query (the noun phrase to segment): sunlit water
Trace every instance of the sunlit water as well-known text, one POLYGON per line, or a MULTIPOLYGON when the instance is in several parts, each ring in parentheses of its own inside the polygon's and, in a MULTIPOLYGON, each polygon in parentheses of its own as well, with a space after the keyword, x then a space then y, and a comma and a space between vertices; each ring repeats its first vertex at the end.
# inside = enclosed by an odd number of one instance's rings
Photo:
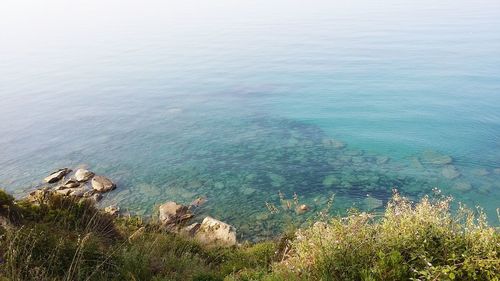
POLYGON ((0 6, 0 185, 19 196, 41 185, 41 179, 55 168, 83 165, 116 181, 119 188, 107 195, 102 205, 117 204, 133 213, 149 215, 156 206, 170 199, 186 204, 202 195, 209 200, 198 212, 200 218, 208 214, 235 225, 242 239, 257 239, 270 236, 288 223, 289 215, 303 222, 323 209, 331 195, 335 194, 332 213, 341 213, 351 207, 381 212, 387 199, 394 188, 415 199, 428 193, 435 187, 471 206, 483 205, 494 224, 500 196, 500 1, 285 1, 185 1, 142 2, 120 1, 103 4, 99 0, 77 4, 64 1, 3 2, 0 6), (278 191, 291 200, 295 192, 301 204, 308 204, 312 210, 299 216, 283 210, 278 191), (275 205, 281 212, 271 215, 265 203, 275 205))

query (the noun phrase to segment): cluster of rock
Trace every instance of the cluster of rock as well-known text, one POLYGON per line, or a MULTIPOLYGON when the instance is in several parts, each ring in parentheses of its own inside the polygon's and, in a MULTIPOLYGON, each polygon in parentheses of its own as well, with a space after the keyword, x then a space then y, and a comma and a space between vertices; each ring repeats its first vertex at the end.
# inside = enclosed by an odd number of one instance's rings
POLYGON ((74 171, 68 168, 61 168, 51 173, 51 174, 44 178, 44 181, 52 186, 46 186, 34 191, 30 193, 30 197, 33 198, 45 192, 52 192, 60 195, 91 199, 97 202, 102 198, 102 193, 110 191, 116 188, 116 184, 106 177, 98 175, 86 169, 81 168, 76 170, 74 174, 70 174, 74 171))
MULTIPOLYGON (((441 167, 441 171, 440 175, 445 179, 453 181, 451 186, 454 190, 462 192, 466 192, 472 190, 472 184, 463 179, 462 175, 458 169, 453 165, 453 158, 449 156, 445 155, 432 151, 425 151, 420 158, 420 161, 425 164, 429 164, 434 166, 441 167)), ((487 170, 484 169, 476 171, 476 176, 483 176, 488 174, 487 170)))
POLYGON ((162 225, 169 231, 193 238, 203 244, 209 246, 217 246, 228 247, 236 245, 236 231, 234 227, 230 225, 209 216, 205 217, 201 223, 196 222, 186 226, 187 222, 194 217, 192 209, 201 205, 206 200, 203 198, 198 198, 189 205, 191 206, 184 206, 172 201, 162 204, 159 209, 159 219, 162 225))
MULTIPOLYGON (((210 246, 220 246, 227 247, 236 245, 236 231, 234 227, 221 221, 208 216, 204 218, 201 223, 197 222, 186 226, 187 222, 194 217, 193 210, 205 203, 206 199, 201 197, 192 202, 189 206, 185 206, 172 201, 166 203, 160 206, 159 211, 159 219, 161 223, 168 231, 191 237, 203 244, 210 246)), ((102 193, 110 191, 116 188, 116 184, 106 177, 98 175, 86 169, 77 169, 75 173, 71 174, 72 170, 68 168, 62 168, 53 172, 43 180, 52 186, 46 186, 29 194, 32 199, 45 194, 51 192, 65 196, 70 196, 93 199, 97 202, 102 198, 102 193)), ((104 208, 104 211, 112 215, 118 215, 120 211, 119 206, 114 205, 104 208)))

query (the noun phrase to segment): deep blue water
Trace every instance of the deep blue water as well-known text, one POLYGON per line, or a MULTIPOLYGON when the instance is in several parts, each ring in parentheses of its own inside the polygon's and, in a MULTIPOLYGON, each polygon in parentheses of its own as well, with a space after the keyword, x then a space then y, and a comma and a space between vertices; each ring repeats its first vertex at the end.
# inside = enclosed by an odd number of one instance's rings
POLYGON ((234 224, 243 238, 269 236, 283 224, 285 211, 270 215, 265 203, 280 205, 278 190, 290 199, 296 192, 301 201, 314 209, 299 218, 306 219, 319 211, 331 195, 335 193, 333 212, 342 212, 353 206, 363 209, 371 209, 367 195, 386 202, 394 188, 416 200, 436 187, 471 206, 482 205, 493 223, 498 223, 495 210, 500 206, 500 17, 500 2, 494 0, 474 1, 227 1, 216 1, 132 1, 69 3, 62 1, 6 1, 0 5, 0 186, 20 196, 38 186, 47 172, 59 167, 84 165, 117 181, 118 189, 108 194, 102 205, 114 203, 137 214, 150 214, 154 207, 168 199, 188 203, 199 196, 207 196, 208 202, 200 211, 200 216, 209 214, 234 224), (431 163, 436 154, 450 156, 453 163, 445 165, 431 163))

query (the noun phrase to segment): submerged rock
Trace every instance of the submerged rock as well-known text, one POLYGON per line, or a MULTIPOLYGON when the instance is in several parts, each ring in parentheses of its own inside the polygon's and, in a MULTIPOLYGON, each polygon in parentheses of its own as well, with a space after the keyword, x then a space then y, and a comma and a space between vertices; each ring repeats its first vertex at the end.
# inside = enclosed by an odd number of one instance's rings
POLYGON ((492 185, 488 185, 490 184, 486 185, 482 185, 477 188, 477 191, 482 194, 489 194, 492 190, 492 185))
POLYGON ((106 192, 112 190, 116 188, 116 186, 112 181, 107 178, 103 176, 96 176, 92 178, 92 183, 91 181, 92 187, 93 189, 99 192, 106 192))
POLYGON ((377 156, 376 159, 376 164, 380 165, 385 164, 389 161, 389 157, 385 156, 377 156))
POLYGON ((413 157, 410 161, 410 167, 414 169, 419 171, 423 171, 424 169, 424 168, 420 161, 417 157, 413 157))
POLYGON ((324 178, 323 182, 322 182, 325 187, 332 187, 330 186, 336 185, 340 183, 340 180, 334 175, 329 175, 324 178))
POLYGON ((255 216, 255 220, 260 221, 264 221, 268 219, 269 219, 270 214, 266 212, 262 212, 260 213, 255 216))
POLYGON ((193 215, 187 206, 185 206, 175 203, 177 202, 170 201, 160 206, 159 211, 159 219, 161 223, 168 226, 172 226, 180 224, 193 217, 193 215))
POLYGON ((341 149, 345 148, 346 144, 338 140, 334 139, 324 139, 322 142, 325 147, 331 147, 337 149, 341 149))
POLYGON ((447 165, 442 169, 441 173, 445 178, 450 179, 454 179, 460 176, 461 175, 459 171, 452 165, 447 165))
POLYGON ((476 176, 486 176, 490 174, 490 173, 487 169, 483 168, 479 169, 477 169, 473 170, 473 174, 476 176))
POLYGON ((244 194, 242 195, 249 196, 255 193, 257 190, 253 188, 244 186, 240 188, 240 192, 244 194))
POLYGON ((468 191, 472 189, 472 185, 468 182, 463 181, 455 183, 452 187, 454 187, 452 188, 459 191, 464 192, 468 191))
POLYGON ((363 151, 359 150, 348 150, 344 152, 344 155, 349 156, 359 156, 363 155, 363 151))
POLYGON ((189 207, 192 208, 196 208, 201 206, 201 205, 205 204, 207 200, 206 197, 199 197, 197 198, 191 202, 189 207))
POLYGON ((214 188, 219 189, 224 189, 225 186, 224 183, 220 182, 215 182, 214 184, 214 188))
POLYGON ((441 154, 437 152, 429 150, 427 150, 422 154, 422 158, 421 159, 423 163, 437 165, 444 165, 452 163, 453 159, 449 156, 441 154))
POLYGON ((219 246, 228 247, 236 245, 236 231, 234 227, 221 221, 215 219, 211 217, 206 217, 201 224, 199 228, 194 237, 198 241, 203 244, 213 246, 219 246))
POLYGON ((363 164, 361 163, 365 162, 365 159, 363 157, 359 156, 355 156, 351 158, 352 163, 356 165, 363 164))
POLYGON ((89 171, 85 169, 78 169, 75 173, 75 179, 80 182, 84 182, 90 180, 94 175, 94 173, 89 171))
POLYGON ((296 213, 298 214, 302 214, 310 210, 310 207, 304 204, 301 205, 296 208, 296 213))
POLYGON ((369 196, 363 200, 363 205, 364 205, 366 209, 370 210, 370 211, 378 208, 383 206, 383 201, 379 199, 375 198, 371 196, 369 196))
POLYGON ((285 178, 283 176, 273 173, 269 173, 268 175, 271 180, 271 185, 274 187, 279 187, 283 185, 285 181, 285 178))
POLYGON ((63 168, 51 173, 50 175, 45 178, 44 179, 45 182, 50 183, 54 183, 59 181, 66 175, 72 171, 71 169, 67 168, 63 168))

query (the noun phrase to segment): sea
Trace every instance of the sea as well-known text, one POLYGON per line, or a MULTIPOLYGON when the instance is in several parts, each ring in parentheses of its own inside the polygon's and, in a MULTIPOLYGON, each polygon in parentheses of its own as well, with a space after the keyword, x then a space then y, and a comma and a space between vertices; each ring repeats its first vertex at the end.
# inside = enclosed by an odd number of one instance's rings
POLYGON ((497 210, 500 206, 500 0, 388 0, 382 1, 360 0, 269 0, 67 1, 5 1, 0 4, 0 186, 19 198, 44 185, 42 179, 55 169, 85 167, 116 182, 117 189, 106 194, 99 206, 119 205, 123 213, 155 218, 159 204, 172 200, 185 205, 200 197, 207 202, 195 210, 197 221, 208 215, 234 225, 240 239, 253 241, 272 237, 290 225, 306 226, 322 215, 344 215, 355 210, 381 214, 395 191, 416 202, 424 196, 453 196, 453 204, 462 203, 475 210, 480 205, 493 225, 499 225, 497 210))

